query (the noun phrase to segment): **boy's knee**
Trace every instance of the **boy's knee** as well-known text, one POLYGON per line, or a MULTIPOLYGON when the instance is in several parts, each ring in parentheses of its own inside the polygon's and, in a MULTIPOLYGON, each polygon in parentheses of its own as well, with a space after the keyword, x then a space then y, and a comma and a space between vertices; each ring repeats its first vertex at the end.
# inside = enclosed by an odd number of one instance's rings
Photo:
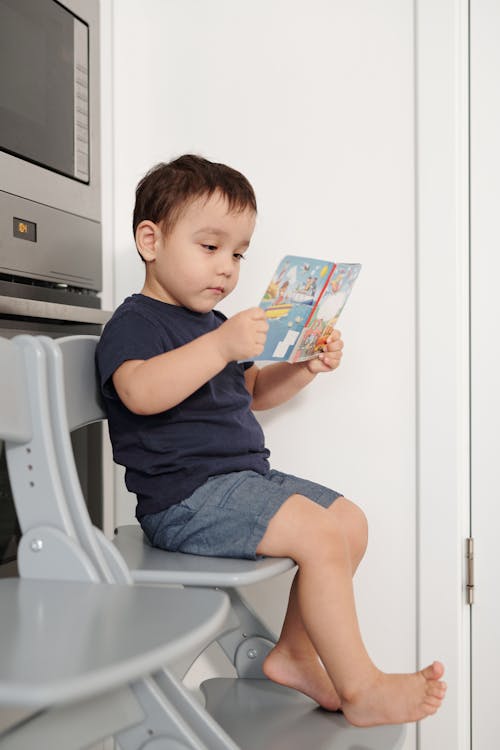
POLYGON ((362 509, 357 505, 346 498, 341 498, 333 503, 329 510, 331 514, 338 522, 342 527, 347 537, 351 552, 357 561, 361 560, 366 550, 368 542, 368 524, 366 516, 362 509))
POLYGON ((357 536, 360 542, 365 544, 365 548, 368 538, 368 523, 367 518, 363 510, 357 505, 349 501, 350 505, 353 525, 357 536))
POLYGON ((329 513, 325 511, 310 519, 310 525, 304 529, 304 540, 307 540, 305 546, 303 562, 311 558, 317 563, 323 560, 324 564, 333 559, 337 560, 344 559, 349 550, 349 540, 341 523, 329 513))
POLYGON ((366 551, 368 543, 368 522, 365 514, 359 506, 354 505, 355 511, 355 530, 353 542, 353 556, 357 564, 361 561, 366 551))

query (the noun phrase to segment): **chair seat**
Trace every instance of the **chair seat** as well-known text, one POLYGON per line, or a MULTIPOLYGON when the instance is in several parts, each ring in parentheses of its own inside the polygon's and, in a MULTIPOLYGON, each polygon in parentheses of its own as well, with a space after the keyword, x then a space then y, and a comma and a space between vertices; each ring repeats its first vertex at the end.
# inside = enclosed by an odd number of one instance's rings
POLYGON ((152 547, 147 540, 140 526, 136 524, 119 527, 113 542, 127 563, 134 581, 141 582, 219 587, 232 587, 249 585, 272 577, 293 568, 295 564, 290 558, 263 558, 255 561, 240 559, 211 557, 169 552, 152 547))
POLYGON ((116 688, 151 673, 190 651, 204 639, 208 642, 222 627, 229 612, 228 597, 221 592, 179 589, 163 590, 160 596, 156 587, 63 582, 21 579, 2 579, 0 585, 0 705, 20 707, 41 708, 60 703, 78 700, 116 688))
POLYGON ((206 709, 243 750, 304 750, 309 747, 318 750, 399 750, 403 747, 406 734, 404 725, 383 726, 363 729, 350 725, 340 713, 331 713, 320 708, 315 702, 298 692, 265 680, 253 679, 213 678, 202 683, 201 688, 206 701, 206 709))

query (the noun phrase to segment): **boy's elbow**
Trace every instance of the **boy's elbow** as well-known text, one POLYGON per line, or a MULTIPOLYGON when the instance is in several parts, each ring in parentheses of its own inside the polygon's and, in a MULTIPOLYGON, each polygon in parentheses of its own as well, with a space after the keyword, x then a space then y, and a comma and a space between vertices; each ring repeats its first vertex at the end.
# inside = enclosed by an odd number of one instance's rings
POLYGON ((148 407, 140 403, 136 404, 133 402, 128 402, 130 403, 125 403, 125 405, 129 411, 136 415, 141 416, 149 416, 158 412, 150 409, 148 407))
POLYGON ((167 410, 176 404, 167 403, 164 399, 159 400, 156 396, 149 397, 143 390, 135 389, 133 391, 123 393, 120 397, 123 403, 129 411, 139 416, 151 416, 167 410))
POLYGON ((145 416, 150 413, 147 407, 147 404, 144 403, 142 399, 137 398, 134 394, 128 393, 124 393, 120 395, 120 399, 127 409, 134 414, 141 416, 145 416))
POLYGON ((121 389, 118 395, 122 403, 130 412, 139 416, 147 416, 157 412, 147 398, 145 398, 144 392, 136 388, 130 388, 126 387, 121 389))
POLYGON ((159 411, 151 401, 149 390, 146 383, 141 375, 141 368, 144 363, 143 361, 127 361, 113 374, 113 383, 117 394, 121 402, 131 413, 142 416, 150 415, 159 411))
POLYGON ((176 388, 167 387, 164 382, 160 388, 156 379, 150 377, 142 371, 143 362, 135 362, 128 365, 126 370, 124 365, 121 370, 115 373, 113 381, 117 395, 124 406, 132 413, 139 416, 152 416, 163 412, 177 405, 183 397, 176 399, 176 388))
POLYGON ((250 405, 252 411, 263 411, 268 409, 272 407, 272 404, 268 403, 266 399, 262 397, 258 396, 254 396, 250 405))

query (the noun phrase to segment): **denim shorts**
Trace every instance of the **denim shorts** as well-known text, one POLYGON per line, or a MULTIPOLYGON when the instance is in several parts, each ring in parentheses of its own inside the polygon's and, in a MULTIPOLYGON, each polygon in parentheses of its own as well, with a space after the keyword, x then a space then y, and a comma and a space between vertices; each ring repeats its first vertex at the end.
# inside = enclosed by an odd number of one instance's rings
POLYGON ((329 507, 342 494, 319 484, 274 470, 262 475, 254 471, 247 470, 211 477, 188 498, 160 512, 143 516, 140 523, 151 544, 162 549, 200 555, 255 559, 259 557, 256 551, 271 519, 290 496, 297 493, 303 495, 325 508, 329 507))

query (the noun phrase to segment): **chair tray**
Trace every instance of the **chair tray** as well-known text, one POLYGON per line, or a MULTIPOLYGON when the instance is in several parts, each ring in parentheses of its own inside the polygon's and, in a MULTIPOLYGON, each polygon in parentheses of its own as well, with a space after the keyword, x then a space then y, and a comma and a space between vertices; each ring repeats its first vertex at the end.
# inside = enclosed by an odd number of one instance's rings
POLYGON ((201 640, 209 639, 224 626, 229 610, 229 600, 223 593, 205 590, 166 589, 160 592, 153 586, 116 585, 20 579, 0 580, 0 705, 22 707, 45 707, 53 704, 78 700, 121 686, 157 670, 198 646, 201 640))
POLYGON ((255 561, 242 559, 211 557, 169 552, 150 546, 140 526, 136 524, 119 527, 113 542, 125 560, 135 582, 141 582, 220 587, 231 587, 249 585, 270 578, 293 568, 295 564, 290 558, 262 558, 255 561))
POLYGON ((206 709, 243 750, 303 750, 308 747, 317 750, 400 750, 403 746, 406 731, 404 725, 383 726, 364 729, 352 726, 340 713, 332 713, 322 709, 313 701, 295 690, 278 685, 268 680, 257 679, 213 678, 202 683, 201 688, 206 701, 206 709))

